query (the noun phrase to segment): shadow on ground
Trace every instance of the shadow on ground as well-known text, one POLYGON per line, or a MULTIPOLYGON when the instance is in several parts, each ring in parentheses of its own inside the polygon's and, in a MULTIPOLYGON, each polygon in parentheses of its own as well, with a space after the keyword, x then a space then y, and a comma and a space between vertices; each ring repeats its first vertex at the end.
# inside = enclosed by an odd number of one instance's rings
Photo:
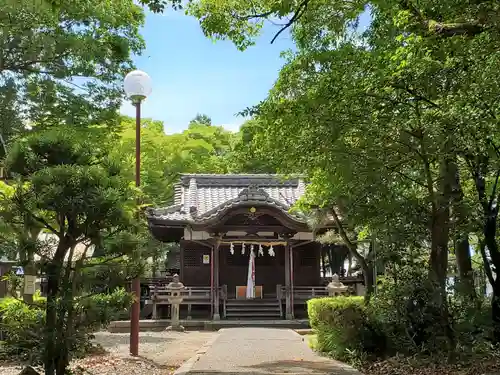
POLYGON ((338 362, 328 361, 321 362, 315 361, 289 360, 285 361, 267 362, 256 365, 241 367, 238 370, 230 371, 210 370, 206 371, 193 371, 189 372, 190 375, 219 374, 258 375, 275 374, 326 375, 343 375, 356 374, 360 375, 360 373, 356 370, 338 362))
POLYGON ((167 364, 160 364, 146 357, 139 355, 138 357, 134 358, 124 358, 125 361, 134 363, 138 361, 138 360, 158 369, 166 369, 171 371, 175 370, 178 366, 174 366, 167 364))
MULTIPOLYGON (((95 342, 102 345, 106 347, 111 346, 125 345, 129 345, 130 339, 129 335, 120 335, 106 336, 104 337, 96 335, 95 342)), ((145 336, 140 336, 140 343, 146 343, 155 344, 166 343, 170 342, 175 341, 175 338, 171 338, 163 336, 158 336, 149 335, 145 336)))

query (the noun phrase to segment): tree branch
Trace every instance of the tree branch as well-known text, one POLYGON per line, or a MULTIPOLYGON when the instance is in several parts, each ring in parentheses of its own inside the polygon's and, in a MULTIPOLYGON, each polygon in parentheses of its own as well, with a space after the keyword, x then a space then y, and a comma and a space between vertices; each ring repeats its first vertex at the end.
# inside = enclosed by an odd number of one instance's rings
POLYGON ((409 0, 402 0, 398 3, 403 9, 411 12, 411 13, 421 26, 427 33, 444 37, 450 37, 458 35, 473 36, 482 33, 488 29, 486 26, 477 21, 463 22, 438 22, 432 19, 426 18, 422 12, 409 0))
POLYGON ((292 17, 275 35, 270 42, 272 45, 279 35, 291 26, 299 19, 300 19, 307 9, 307 5, 312 0, 303 0, 294 13, 292 17))

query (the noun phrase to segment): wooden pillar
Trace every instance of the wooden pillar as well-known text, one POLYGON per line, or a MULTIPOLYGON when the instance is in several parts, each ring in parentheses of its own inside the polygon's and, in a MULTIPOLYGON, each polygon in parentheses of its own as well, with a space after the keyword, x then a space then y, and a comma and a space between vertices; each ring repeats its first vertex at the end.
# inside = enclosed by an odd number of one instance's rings
POLYGON ((215 235, 215 244, 213 248, 213 260, 212 258, 213 266, 213 275, 212 273, 213 280, 212 284, 214 289, 214 297, 213 316, 213 320, 220 320, 220 314, 219 310, 220 306, 219 283, 219 251, 221 239, 220 235, 215 235))
POLYGON ((291 272, 291 248, 288 235, 286 236, 285 255, 285 291, 286 289, 285 297, 286 305, 285 312, 285 316, 287 320, 293 319, 292 293, 291 272))
POLYGON ((180 241, 180 253, 179 257, 180 262, 179 267, 180 267, 179 274, 179 278, 180 282, 184 282, 184 278, 183 280, 184 274, 184 261, 185 243, 184 241, 180 241))
POLYGON ((291 314, 291 319, 294 319, 294 257, 293 248, 290 244, 289 246, 290 256, 290 288, 291 292, 290 294, 291 314))

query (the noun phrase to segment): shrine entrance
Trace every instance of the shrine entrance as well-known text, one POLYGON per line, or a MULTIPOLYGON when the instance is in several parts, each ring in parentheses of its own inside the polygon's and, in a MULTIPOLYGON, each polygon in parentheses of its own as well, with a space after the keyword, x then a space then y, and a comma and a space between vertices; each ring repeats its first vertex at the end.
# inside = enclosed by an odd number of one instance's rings
POLYGON ((261 243, 256 243, 231 242, 221 244, 220 254, 219 281, 220 285, 227 285, 227 298, 244 299, 262 299, 277 298, 277 286, 285 284, 285 246, 279 244, 261 243), (251 254, 253 251, 253 281, 251 271, 252 267, 251 262, 251 254), (248 292, 249 287, 253 287, 253 293, 248 292))

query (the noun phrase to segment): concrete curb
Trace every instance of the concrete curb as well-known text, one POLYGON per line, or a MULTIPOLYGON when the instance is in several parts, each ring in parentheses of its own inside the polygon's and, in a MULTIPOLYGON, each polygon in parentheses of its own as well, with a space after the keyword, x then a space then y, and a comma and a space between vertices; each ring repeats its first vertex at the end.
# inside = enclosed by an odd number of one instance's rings
POLYGON ((204 344, 196 353, 196 354, 181 365, 172 375, 188 375, 191 370, 196 363, 207 351, 215 342, 219 338, 221 329, 219 330, 215 336, 204 344))

